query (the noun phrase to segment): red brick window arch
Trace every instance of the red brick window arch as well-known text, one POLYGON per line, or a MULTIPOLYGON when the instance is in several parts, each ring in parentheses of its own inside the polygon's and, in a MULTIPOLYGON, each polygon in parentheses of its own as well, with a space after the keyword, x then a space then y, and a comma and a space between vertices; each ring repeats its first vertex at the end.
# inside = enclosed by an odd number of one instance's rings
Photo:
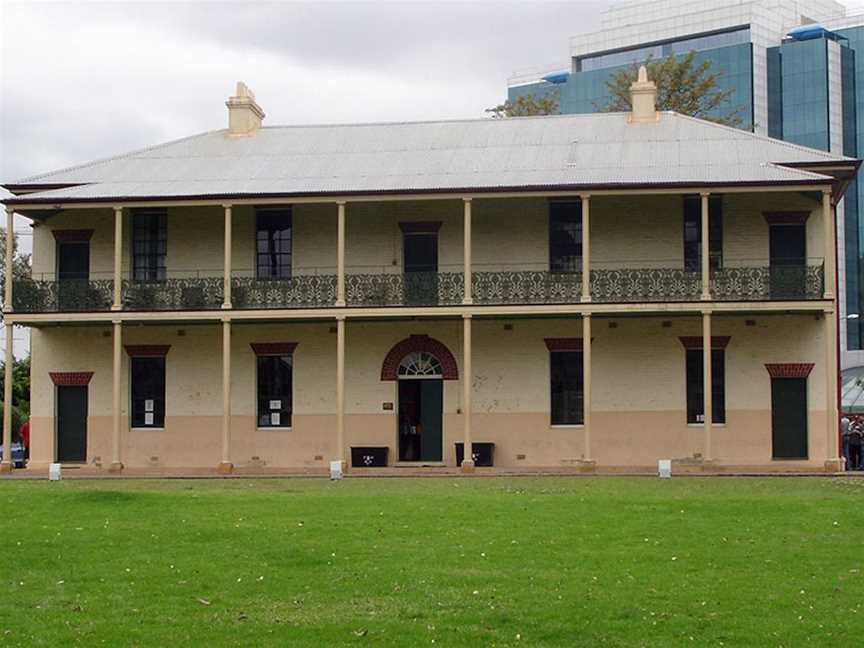
POLYGON ((441 369, 441 375, 444 380, 458 380, 458 370, 455 358, 446 346, 441 342, 426 335, 412 335, 393 346, 386 356, 382 367, 381 380, 388 381, 393 381, 397 380, 400 365, 405 358, 411 354, 428 354, 434 357, 441 369))

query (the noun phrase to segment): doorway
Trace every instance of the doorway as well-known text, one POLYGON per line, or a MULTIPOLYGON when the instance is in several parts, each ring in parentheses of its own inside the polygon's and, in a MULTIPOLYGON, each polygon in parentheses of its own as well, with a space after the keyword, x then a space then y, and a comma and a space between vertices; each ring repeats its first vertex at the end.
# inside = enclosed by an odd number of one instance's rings
POLYGON ((443 408, 443 380, 439 378, 399 378, 398 385, 398 419, 399 423, 398 440, 399 462, 441 462, 443 455, 443 437, 442 430, 443 408))
POLYGON ((772 458, 777 459, 808 459, 807 411, 807 378, 771 378, 772 428, 772 458))
POLYGON ((57 261, 57 290, 58 306, 60 310, 85 310, 87 306, 89 291, 90 246, 88 240, 80 241, 57 241, 56 257, 57 261))
POLYGON ((769 229, 769 259, 770 291, 772 299, 799 299, 804 298, 806 291, 806 227, 804 223, 772 224, 769 229))
POLYGON ((403 238, 404 296, 406 305, 433 305, 438 303, 438 236, 437 231, 405 231, 403 238))
POLYGON ((73 386, 57 385, 57 419, 56 423, 57 445, 56 455, 58 462, 86 462, 87 434, 88 386, 73 386))

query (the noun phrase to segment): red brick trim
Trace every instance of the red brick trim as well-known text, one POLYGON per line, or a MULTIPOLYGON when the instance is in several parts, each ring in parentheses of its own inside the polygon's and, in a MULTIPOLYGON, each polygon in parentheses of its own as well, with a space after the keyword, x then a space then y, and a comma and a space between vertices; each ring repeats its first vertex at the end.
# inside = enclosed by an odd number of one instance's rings
POLYGON ((435 356, 440 362, 442 367, 444 380, 458 380, 458 370, 455 358, 444 344, 426 335, 412 335, 394 345, 385 357, 381 373, 381 381, 393 381, 397 379, 399 365, 406 355, 415 352, 426 352, 435 356))
POLYGON ((293 353, 298 343, 294 342, 271 342, 267 343, 250 343, 251 348, 256 355, 262 356, 285 355, 289 355, 293 353))
MULTIPOLYGON (((703 349, 703 336, 680 336, 679 340, 686 349, 690 350, 703 349)), ((725 349, 728 345, 731 339, 731 336, 712 336, 711 341, 712 349, 725 349)))
POLYGON ((408 234, 426 234, 437 233, 442 225, 442 221, 413 221, 411 222, 400 222, 399 226, 403 233, 408 234))
POLYGON ((51 231, 56 241, 63 242, 89 242, 94 232, 94 229, 55 229, 51 231))
POLYGON ((583 351, 583 337, 570 337, 568 338, 544 338, 547 349, 551 352, 579 352, 583 351))
POLYGON ((773 211, 769 212, 763 212, 763 216, 769 225, 800 224, 804 224, 810 215, 810 211, 773 211))
POLYGON ((772 378, 807 378, 814 367, 814 363, 773 363, 764 365, 772 378))
POLYGON ((60 386, 84 386, 88 385, 94 374, 93 372, 49 372, 49 376, 54 384, 60 386))
POLYGON ((162 357, 166 356, 171 347, 170 345, 125 345, 126 352, 131 357, 162 357))

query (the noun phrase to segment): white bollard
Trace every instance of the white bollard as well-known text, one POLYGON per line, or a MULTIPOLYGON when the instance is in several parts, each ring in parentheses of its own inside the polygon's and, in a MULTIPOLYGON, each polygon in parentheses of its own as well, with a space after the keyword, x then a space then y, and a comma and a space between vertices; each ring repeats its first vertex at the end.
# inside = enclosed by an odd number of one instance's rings
POLYGON ((658 460, 658 474, 660 478, 671 478, 672 471, 672 467, 671 460, 666 459, 658 460))
POLYGON ((49 481, 57 481, 61 480, 61 464, 57 463, 51 463, 49 466, 49 481))
POLYGON ((342 467, 342 461, 330 461, 330 480, 341 480, 343 476, 342 467))

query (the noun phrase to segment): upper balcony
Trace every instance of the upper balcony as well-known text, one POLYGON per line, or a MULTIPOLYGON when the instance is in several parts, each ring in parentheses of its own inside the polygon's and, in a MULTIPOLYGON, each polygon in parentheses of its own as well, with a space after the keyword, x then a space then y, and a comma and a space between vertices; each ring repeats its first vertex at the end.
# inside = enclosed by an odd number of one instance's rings
POLYGON ((125 209, 119 212, 120 224, 108 209, 59 213, 35 229, 33 278, 14 280, 12 306, 15 313, 132 312, 403 307, 577 304, 655 304, 675 302, 734 302, 822 300, 826 294, 823 255, 809 255, 809 250, 824 251, 823 205, 819 194, 781 193, 761 195, 739 193, 706 198, 704 209, 699 196, 672 195, 554 200, 540 198, 353 203, 349 205, 317 204, 271 207, 125 209), (710 234, 702 241, 703 215, 710 234), (708 248, 708 262, 703 264, 702 247, 708 248))

